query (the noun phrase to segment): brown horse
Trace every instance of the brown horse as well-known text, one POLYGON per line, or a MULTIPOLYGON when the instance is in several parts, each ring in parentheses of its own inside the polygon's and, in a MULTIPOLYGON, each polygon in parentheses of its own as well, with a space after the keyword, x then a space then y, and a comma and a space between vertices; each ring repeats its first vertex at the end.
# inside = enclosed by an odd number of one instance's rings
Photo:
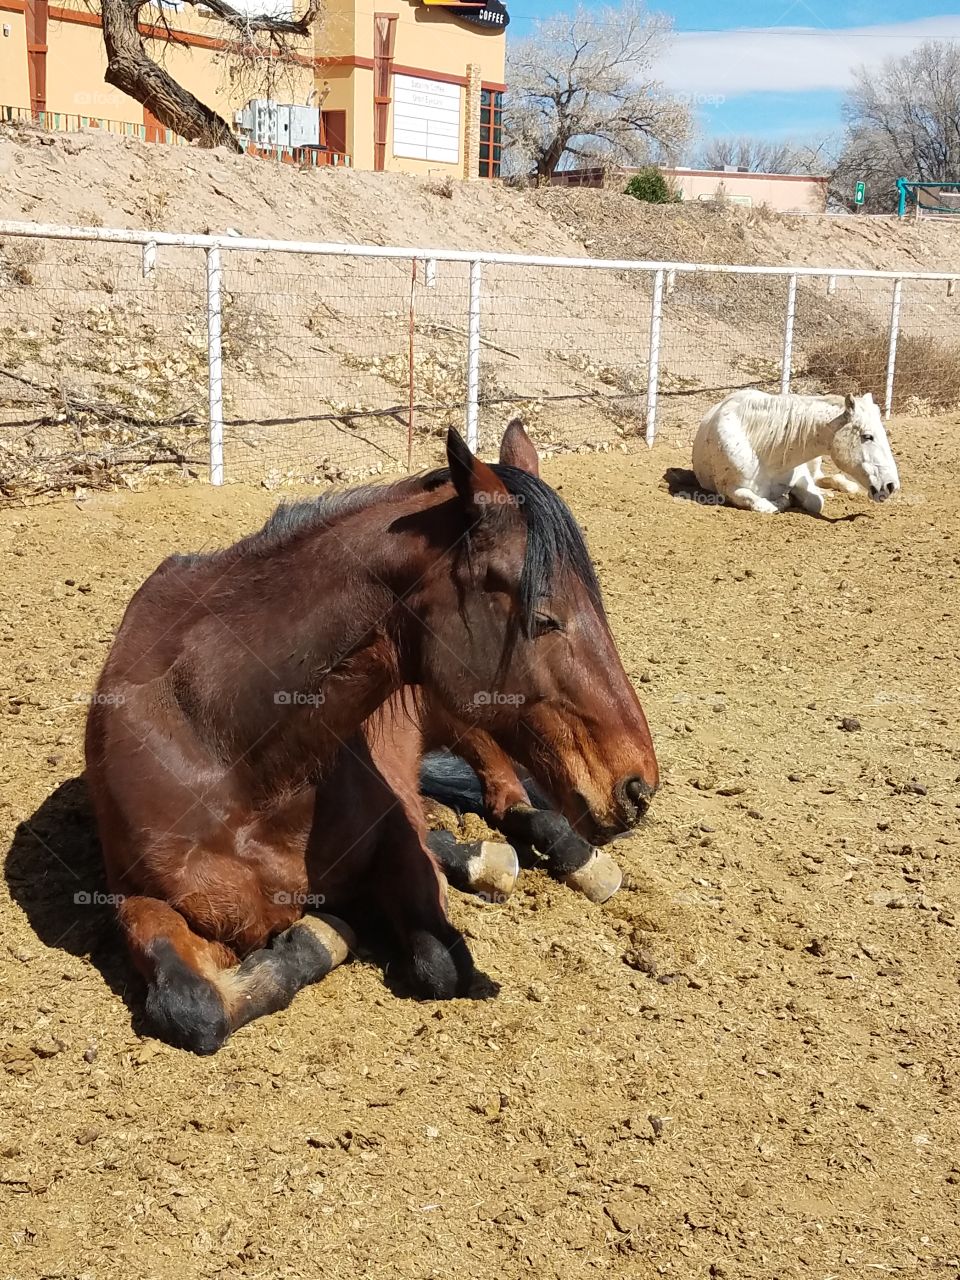
MULTIPOLYGON (((569 819, 554 811, 534 805, 514 763, 486 730, 476 723, 475 712, 469 721, 459 720, 440 701, 425 695, 420 700, 419 726, 421 752, 445 750, 457 755, 471 767, 480 782, 484 818, 514 844, 533 847, 545 858, 548 872, 596 901, 604 901, 620 887, 621 875, 616 863, 606 854, 600 855, 576 828, 583 822, 583 813, 574 813, 569 819)), ((493 845, 459 845, 444 832, 432 832, 427 840, 450 882, 460 889, 488 894, 509 893, 517 874, 516 855, 505 857, 506 847, 493 845)), ((519 417, 508 423, 500 448, 500 462, 539 477, 539 459, 519 417)), ((404 712, 401 695, 383 710, 403 718, 411 730, 413 726, 404 712)))
POLYGON ((565 505, 541 479, 520 467, 484 465, 450 432, 447 470, 279 509, 259 532, 218 553, 167 559, 137 592, 126 612, 91 706, 86 735, 87 770, 109 882, 132 959, 147 981, 147 1014, 161 1036, 200 1053, 214 1052, 235 1028, 276 1009, 347 956, 352 934, 340 918, 304 913, 319 903, 349 913, 362 899, 376 904, 390 922, 406 978, 418 994, 438 998, 469 992, 474 968, 463 938, 447 919, 442 877, 429 849, 415 780, 419 764, 418 745, 385 715, 374 759, 372 713, 406 685, 485 733, 538 780, 591 842, 602 843, 639 822, 659 781, 646 720, 616 652, 582 535, 565 505))

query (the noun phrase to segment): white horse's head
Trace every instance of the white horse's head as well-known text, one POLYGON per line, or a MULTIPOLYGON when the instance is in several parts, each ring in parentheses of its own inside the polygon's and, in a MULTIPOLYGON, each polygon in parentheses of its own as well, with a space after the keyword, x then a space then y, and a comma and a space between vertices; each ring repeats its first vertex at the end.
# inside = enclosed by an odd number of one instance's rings
POLYGON ((882 421, 880 411, 870 392, 859 396, 847 395, 840 425, 836 431, 830 451, 831 457, 839 468, 866 489, 873 500, 884 501, 900 488, 898 471, 882 421))

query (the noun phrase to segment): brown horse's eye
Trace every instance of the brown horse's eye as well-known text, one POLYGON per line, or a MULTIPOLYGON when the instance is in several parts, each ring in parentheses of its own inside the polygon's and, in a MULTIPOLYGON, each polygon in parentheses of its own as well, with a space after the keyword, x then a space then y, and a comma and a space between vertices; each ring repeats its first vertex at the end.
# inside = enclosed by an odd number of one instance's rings
POLYGON ((550 615, 540 612, 535 614, 534 620, 533 633, 534 637, 538 637, 551 632, 562 630, 562 623, 558 620, 550 615))

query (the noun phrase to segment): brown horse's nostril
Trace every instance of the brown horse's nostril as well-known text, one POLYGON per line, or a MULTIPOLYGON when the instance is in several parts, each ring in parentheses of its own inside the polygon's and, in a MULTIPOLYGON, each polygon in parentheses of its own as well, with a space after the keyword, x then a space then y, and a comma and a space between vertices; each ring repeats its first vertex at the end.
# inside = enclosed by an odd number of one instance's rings
POLYGON ((629 813, 634 812, 638 821, 646 813, 654 794, 654 788, 638 775, 624 778, 617 786, 618 797, 624 809, 629 813))

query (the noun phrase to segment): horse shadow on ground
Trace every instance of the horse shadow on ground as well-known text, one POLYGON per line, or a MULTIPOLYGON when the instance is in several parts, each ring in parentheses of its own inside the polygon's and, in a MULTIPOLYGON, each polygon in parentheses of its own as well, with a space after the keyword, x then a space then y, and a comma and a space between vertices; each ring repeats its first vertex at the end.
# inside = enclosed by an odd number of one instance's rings
POLYGON ((701 505, 718 506, 725 505, 724 499, 719 495, 703 488, 699 485, 695 473, 690 469, 674 467, 667 467, 663 477, 671 497, 680 500, 692 501, 701 505))
MULTIPOLYGON (((699 505, 716 507, 729 505, 721 495, 705 489, 700 485, 693 470, 668 466, 664 473, 663 479, 671 496, 677 500, 691 501, 699 505)), ((833 524, 853 521, 869 517, 869 511, 858 511, 832 517, 822 512, 818 515, 805 511, 793 503, 783 514, 804 516, 833 524)))
POLYGON ((136 1032, 144 1033, 142 981, 130 965, 116 921, 114 907, 108 893, 92 807, 83 776, 66 779, 42 803, 32 815, 19 823, 5 858, 5 876, 11 897, 24 911, 37 937, 46 947, 88 960, 100 973, 107 987, 126 1003, 136 1032))
MULTIPOLYGON (((93 811, 84 777, 78 775, 61 783, 26 820, 20 821, 6 855, 4 870, 11 899, 21 907, 38 939, 50 949, 86 959, 101 975, 108 989, 123 1001, 131 1016, 133 1030, 140 1035, 153 1035, 144 1015, 145 984, 131 964, 116 920, 115 903, 108 891, 93 811)), ((380 968, 387 988, 397 996, 410 997, 412 993, 399 976, 386 925, 373 911, 359 910, 355 922, 360 939, 359 958, 380 968)), ((462 804, 481 810, 479 788, 470 769, 459 761, 458 784, 453 785, 447 772, 447 803, 459 793, 462 804), (473 777, 474 791, 470 794, 469 777, 473 777)), ((478 971, 471 998, 486 999, 496 995, 499 988, 491 979, 478 971)))

